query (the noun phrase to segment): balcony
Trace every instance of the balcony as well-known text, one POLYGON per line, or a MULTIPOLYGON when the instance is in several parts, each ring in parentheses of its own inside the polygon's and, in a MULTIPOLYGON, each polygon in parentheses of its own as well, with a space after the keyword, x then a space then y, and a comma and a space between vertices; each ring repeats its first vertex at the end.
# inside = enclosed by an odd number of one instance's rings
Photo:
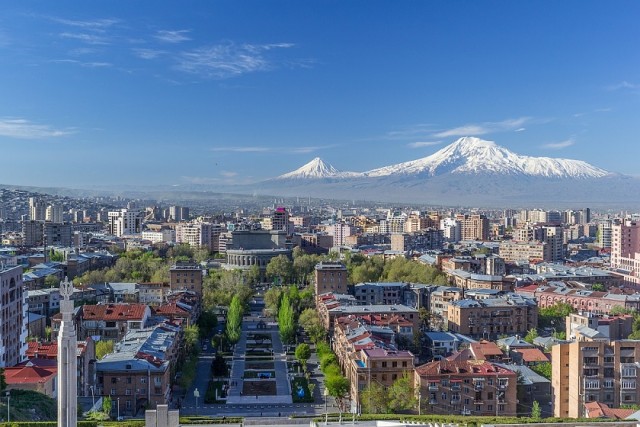
POLYGON ((452 405, 456 405, 460 404, 461 400, 460 398, 452 398, 451 403, 452 405))
POLYGON ((484 384, 482 383, 477 383, 475 384, 474 385, 474 389, 475 391, 479 391, 483 390, 484 386, 484 384))
POLYGON ((431 391, 438 391, 439 387, 436 385, 429 385, 428 390, 431 391))
POLYGON ((473 404, 478 405, 484 404, 484 400, 480 399, 474 399, 473 402, 473 404))
POLYGON ((437 400, 435 399, 430 399, 429 402, 429 404, 433 405, 437 404, 437 400))
POLYGON ((460 391, 461 389, 461 385, 458 383, 453 383, 451 386, 451 390, 454 391, 460 391))

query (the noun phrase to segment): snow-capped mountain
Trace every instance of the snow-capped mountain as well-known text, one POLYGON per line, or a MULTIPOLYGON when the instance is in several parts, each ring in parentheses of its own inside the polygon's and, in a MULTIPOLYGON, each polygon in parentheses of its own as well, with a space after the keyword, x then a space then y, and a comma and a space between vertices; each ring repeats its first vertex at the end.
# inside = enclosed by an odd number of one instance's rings
POLYGON ((431 155, 420 159, 375 169, 363 174, 370 177, 379 177, 399 175, 418 175, 435 176, 447 173, 476 173, 500 175, 519 175, 555 178, 599 178, 609 175, 609 172, 591 165, 583 161, 557 158, 522 156, 492 142, 473 137, 464 137, 431 155))
POLYGON ((282 175, 275 178, 280 180, 287 179, 313 179, 336 178, 344 178, 359 175, 359 174, 351 172, 341 172, 329 164, 325 163, 320 157, 316 157, 305 165, 291 172, 282 175))
POLYGON ((248 188, 254 194, 261 192, 265 194, 299 196, 405 202, 421 202, 448 206, 455 205, 498 206, 548 205, 572 207, 586 204, 595 205, 640 206, 640 179, 609 172, 582 161, 556 158, 522 156, 492 142, 472 137, 464 137, 431 155, 420 159, 363 172, 341 172, 317 158, 296 170, 273 179, 251 184, 248 188))

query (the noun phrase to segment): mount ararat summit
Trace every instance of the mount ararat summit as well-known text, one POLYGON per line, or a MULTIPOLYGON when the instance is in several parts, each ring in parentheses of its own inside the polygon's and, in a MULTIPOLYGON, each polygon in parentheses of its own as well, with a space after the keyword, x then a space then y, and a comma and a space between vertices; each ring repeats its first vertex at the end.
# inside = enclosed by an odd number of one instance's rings
POLYGON ((362 172, 348 172, 340 171, 318 158, 293 171, 251 186, 251 191, 286 196, 305 196, 343 199, 374 200, 392 202, 409 202, 439 205, 469 205, 489 207, 524 206, 576 207, 585 205, 627 207, 640 205, 640 180, 635 178, 606 171, 583 161, 557 158, 522 156, 492 142, 473 137, 463 137, 427 157, 362 172))

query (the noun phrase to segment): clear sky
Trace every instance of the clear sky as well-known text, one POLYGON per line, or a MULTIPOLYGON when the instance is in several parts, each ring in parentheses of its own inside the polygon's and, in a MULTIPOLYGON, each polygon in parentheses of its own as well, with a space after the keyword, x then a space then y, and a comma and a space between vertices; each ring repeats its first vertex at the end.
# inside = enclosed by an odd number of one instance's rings
POLYGON ((251 182, 289 172, 317 156, 341 170, 361 171, 427 156, 461 136, 477 136, 491 140, 520 154, 580 159, 611 171, 640 176, 640 1, 355 1, 303 0, 281 1, 36 1, 3 2, 0 12, 0 184, 71 186, 251 182))

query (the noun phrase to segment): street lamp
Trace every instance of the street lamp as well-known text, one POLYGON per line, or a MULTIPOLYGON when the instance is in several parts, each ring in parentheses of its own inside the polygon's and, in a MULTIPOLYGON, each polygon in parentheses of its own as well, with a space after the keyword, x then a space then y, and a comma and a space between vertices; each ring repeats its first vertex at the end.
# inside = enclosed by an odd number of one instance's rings
POLYGON ((7 401, 7 423, 11 422, 10 421, 10 391, 8 390, 6 391, 7 401))
POLYGON ((419 415, 421 415, 421 391, 419 388, 418 393, 418 405, 419 415))
POLYGON ((198 405, 198 399, 200 396, 200 394, 197 388, 195 388, 193 394, 195 398, 195 405, 196 411, 197 413, 198 405))
POLYGON ((90 386, 90 390, 92 395, 92 410, 94 409, 95 405, 95 399, 94 390, 94 386, 90 386))
POLYGON ((120 421, 120 413, 119 402, 120 398, 118 396, 117 401, 117 420, 120 421))
POLYGON ((328 390, 325 385, 324 391, 323 393, 325 400, 325 426, 328 422, 328 412, 327 403, 329 394, 328 390))

